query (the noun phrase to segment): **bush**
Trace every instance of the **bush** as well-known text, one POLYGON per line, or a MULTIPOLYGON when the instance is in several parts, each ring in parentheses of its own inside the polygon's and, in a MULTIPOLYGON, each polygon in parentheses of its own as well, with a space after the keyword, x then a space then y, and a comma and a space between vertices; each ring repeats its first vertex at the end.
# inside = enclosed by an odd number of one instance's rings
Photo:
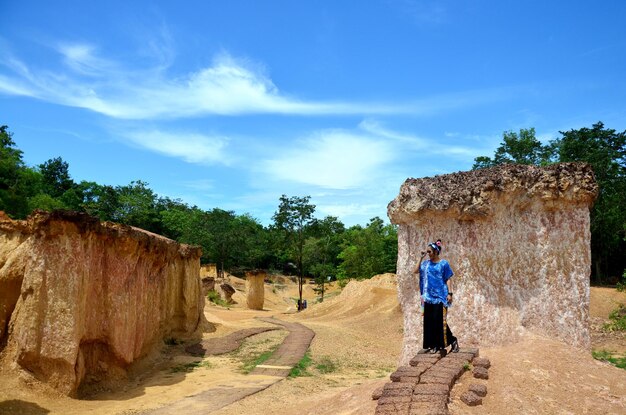
POLYGON ((320 360, 315 366, 318 371, 323 374, 331 373, 337 371, 338 367, 336 363, 329 357, 327 356, 323 356, 320 360))
POLYGON ((593 358, 597 360, 604 361, 610 363, 619 368, 626 369, 626 355, 619 357, 613 357, 611 353, 605 350, 599 351, 593 351, 592 354, 593 358))
POLYGON ((222 299, 217 291, 213 290, 209 290, 207 293, 207 299, 211 302, 217 305, 224 307, 228 307, 229 305, 226 301, 222 299))
POLYGON ((604 327, 605 330, 613 332, 614 331, 626 331, 626 306, 620 303, 620 306, 611 313, 609 317, 610 322, 605 324, 604 327))

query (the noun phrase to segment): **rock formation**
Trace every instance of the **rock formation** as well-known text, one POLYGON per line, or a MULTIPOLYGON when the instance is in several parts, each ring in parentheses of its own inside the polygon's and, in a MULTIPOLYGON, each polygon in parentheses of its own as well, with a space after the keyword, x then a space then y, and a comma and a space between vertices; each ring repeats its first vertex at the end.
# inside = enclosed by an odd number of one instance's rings
POLYGON ((252 271, 246 271, 245 275, 246 277, 247 305, 249 309, 262 310, 264 303, 264 281, 267 275, 265 271, 257 270, 252 271))
POLYGON ((226 282, 223 282, 215 286, 218 288, 216 290, 222 300, 229 304, 237 304, 237 302, 231 297, 235 294, 236 290, 232 285, 226 282))
POLYGON ((455 273, 453 278, 454 302, 448 313, 448 321, 460 344, 491 345, 514 341, 527 327, 585 349, 590 346, 588 323, 589 298, 590 246, 589 208, 597 195, 598 190, 592 169, 584 163, 562 163, 543 168, 533 166, 507 165, 486 169, 404 181, 398 196, 388 205, 388 214, 392 222, 398 225, 399 250, 397 267, 399 300, 404 314, 404 341, 401 362, 405 363, 421 348, 422 326, 419 310, 419 279, 412 272, 428 242, 439 239, 443 241, 442 257, 449 261, 455 273))
POLYGON ((163 339, 188 336, 198 329, 203 319, 204 302, 199 275, 200 250, 136 228, 112 223, 103 223, 85 214, 58 211, 53 213, 36 212, 25 221, 13 221, 0 212, 0 343, 4 365, 13 362, 63 393, 76 396, 79 386, 125 375, 130 364, 163 345, 163 339))
POLYGON ((208 277, 217 278, 218 276, 217 268, 215 263, 209 263, 201 266, 200 271, 201 277, 204 278, 208 277))

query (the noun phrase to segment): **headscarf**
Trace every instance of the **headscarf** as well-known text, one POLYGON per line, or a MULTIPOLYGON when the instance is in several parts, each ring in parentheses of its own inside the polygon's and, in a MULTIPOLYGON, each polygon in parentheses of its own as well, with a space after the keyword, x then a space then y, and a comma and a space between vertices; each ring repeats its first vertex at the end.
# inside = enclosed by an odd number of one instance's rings
POLYGON ((429 243, 428 246, 435 250, 437 253, 438 255, 441 251, 441 240, 437 240, 436 242, 429 243))

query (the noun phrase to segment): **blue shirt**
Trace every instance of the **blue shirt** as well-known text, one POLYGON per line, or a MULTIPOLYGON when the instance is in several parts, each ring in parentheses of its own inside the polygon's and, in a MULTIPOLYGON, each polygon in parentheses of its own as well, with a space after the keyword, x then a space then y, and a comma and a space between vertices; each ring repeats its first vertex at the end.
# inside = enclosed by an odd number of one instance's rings
POLYGON ((429 260, 423 261, 420 267, 420 292, 425 302, 432 304, 437 304, 441 303, 446 307, 450 306, 447 301, 448 289, 446 283, 454 274, 449 264, 446 260, 442 259, 438 262, 434 263, 429 260))

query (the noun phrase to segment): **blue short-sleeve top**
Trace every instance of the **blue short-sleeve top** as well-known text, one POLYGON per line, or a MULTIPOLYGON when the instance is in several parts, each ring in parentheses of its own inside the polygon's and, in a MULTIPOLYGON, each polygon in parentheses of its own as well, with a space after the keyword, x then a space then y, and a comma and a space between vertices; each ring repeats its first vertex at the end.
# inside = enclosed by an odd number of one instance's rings
POLYGON ((447 301, 448 289, 446 283, 454 274, 449 264, 446 260, 442 259, 435 263, 429 260, 423 261, 420 267, 420 293, 425 302, 433 304, 437 304, 441 303, 446 307, 450 306, 447 301))

